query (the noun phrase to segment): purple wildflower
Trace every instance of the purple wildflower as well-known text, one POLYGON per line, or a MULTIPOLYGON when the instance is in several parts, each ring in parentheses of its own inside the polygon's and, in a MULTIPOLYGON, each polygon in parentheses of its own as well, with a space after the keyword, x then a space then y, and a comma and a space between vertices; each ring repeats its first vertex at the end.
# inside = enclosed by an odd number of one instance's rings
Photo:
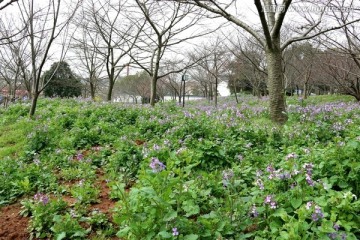
POLYGON ((258 217, 259 213, 257 210, 256 205, 254 204, 251 209, 250 214, 250 216, 254 218, 258 217))
POLYGON ((313 205, 313 202, 311 201, 307 202, 307 203, 305 207, 308 211, 313 205))
POLYGON ((46 205, 49 201, 49 197, 47 195, 40 193, 38 193, 34 195, 34 200, 38 202, 40 202, 44 205, 46 205))
POLYGON ((312 220, 316 222, 317 221, 319 220, 318 215, 314 213, 312 215, 312 220))
POLYGON ((335 223, 333 227, 336 231, 338 231, 340 227, 339 225, 335 223))
POLYGON ((297 158, 297 154, 293 153, 291 153, 287 155, 285 159, 287 160, 292 159, 293 159, 297 158))
POLYGON ((265 204, 267 204, 271 202, 272 200, 272 196, 271 195, 267 195, 264 201, 265 204))
POLYGON ((179 234, 178 230, 175 226, 173 229, 172 227, 172 235, 174 236, 178 236, 179 234))
POLYGON ((266 167, 266 171, 272 173, 275 169, 271 166, 273 165, 269 165, 266 167))
POLYGON ((153 150, 158 151, 160 150, 160 146, 156 144, 153 145, 153 150))
POLYGON ((264 185, 262 180, 261 179, 257 179, 256 182, 256 183, 260 190, 264 190, 264 185))
POLYGON ((347 236, 344 232, 341 236, 341 238, 342 240, 346 240, 347 238, 347 236))
POLYGON ((336 239, 337 237, 337 233, 335 232, 331 233, 329 233, 328 236, 330 239, 336 239))
POLYGON ((85 156, 81 153, 79 153, 76 155, 76 159, 79 161, 81 161, 84 157, 85 156))
POLYGON ((164 140, 164 145, 169 146, 170 146, 170 141, 167 139, 164 140))
POLYGON ((312 215, 312 219, 313 221, 317 221, 325 216, 323 214, 320 207, 316 205, 315 205, 314 209, 314 213, 312 215))
POLYGON ((258 177, 262 176, 263 172, 261 170, 257 170, 256 173, 257 178, 258 177))
POLYGON ((275 201, 272 201, 270 204, 270 208, 272 209, 276 209, 277 207, 277 205, 275 201))
POLYGON ((307 174, 306 175, 306 180, 308 184, 308 185, 313 187, 315 184, 311 177, 311 175, 307 174))
POLYGON ((150 166, 150 169, 151 167, 154 173, 159 172, 165 169, 167 167, 161 162, 160 162, 158 158, 154 157, 152 157, 152 160, 149 166, 150 166))

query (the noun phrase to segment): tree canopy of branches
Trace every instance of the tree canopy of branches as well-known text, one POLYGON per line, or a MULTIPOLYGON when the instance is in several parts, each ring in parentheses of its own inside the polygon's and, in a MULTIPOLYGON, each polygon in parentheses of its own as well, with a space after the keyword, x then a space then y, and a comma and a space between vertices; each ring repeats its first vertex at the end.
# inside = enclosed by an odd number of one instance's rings
MULTIPOLYGON (((288 39, 284 39, 282 32, 284 24, 289 8, 297 4, 305 4, 309 5, 314 4, 317 8, 325 4, 321 1, 300 1, 284 0, 279 3, 275 0, 254 0, 254 6, 258 15, 258 19, 260 26, 243 20, 243 10, 245 9, 240 1, 235 1, 231 0, 227 1, 209 0, 205 1, 199 0, 173 0, 189 5, 195 5, 206 10, 216 16, 220 16, 224 18, 252 36, 263 48, 266 56, 267 70, 267 84, 269 92, 269 110, 271 119, 278 124, 284 124, 287 120, 286 107, 284 93, 284 80, 283 71, 282 52, 292 43, 313 38, 327 32, 341 28, 349 24, 359 21, 360 19, 348 19, 345 23, 329 27, 325 27, 321 25, 326 14, 326 6, 315 15, 309 11, 303 11, 305 23, 298 25, 295 20, 291 30, 293 32, 288 39)), ((339 2, 334 0, 326 3, 327 4, 339 2)), ((337 7, 342 8, 341 4, 337 7)), ((288 22, 292 21, 287 18, 288 22)))
POLYGON ((150 103, 152 106, 155 104, 157 96, 157 81, 161 78, 173 73, 180 73, 185 69, 195 64, 193 61, 186 61, 183 54, 177 54, 176 47, 189 40, 208 34, 209 31, 199 31, 194 28, 201 21, 203 13, 192 6, 183 5, 179 3, 168 1, 136 0, 137 7, 140 13, 146 20, 147 28, 133 52, 130 55, 135 64, 148 73, 151 78, 151 86, 150 103), (166 53, 170 53, 174 55, 171 59, 177 59, 176 69, 165 71, 164 64, 168 60, 164 57, 166 53))

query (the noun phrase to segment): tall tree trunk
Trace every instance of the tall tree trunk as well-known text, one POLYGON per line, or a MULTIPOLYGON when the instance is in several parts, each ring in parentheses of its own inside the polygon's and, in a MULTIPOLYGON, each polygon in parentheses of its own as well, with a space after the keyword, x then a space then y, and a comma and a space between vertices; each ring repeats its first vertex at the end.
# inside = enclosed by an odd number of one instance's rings
POLYGON ((266 51, 266 57, 268 68, 268 78, 269 102, 269 107, 271 120, 276 123, 280 124, 284 124, 287 120, 286 110, 285 106, 284 85, 282 67, 282 56, 280 48, 274 47, 274 49, 266 51))
POLYGON ((151 106, 155 106, 156 100, 156 89, 157 77, 157 73, 155 73, 151 80, 151 88, 150 103, 151 106))
POLYGON ((31 106, 30 113, 29 112, 30 117, 34 116, 37 104, 37 101, 39 96, 40 95, 36 92, 37 93, 33 92, 32 97, 32 102, 31 106))
POLYGON ((234 92, 237 105, 239 102, 237 94, 237 90, 235 82, 235 79, 233 82, 234 92))
POLYGON ((308 85, 306 81, 304 84, 304 89, 303 98, 306 99, 307 99, 308 95, 308 85))
POLYGON ((111 102, 112 98, 112 93, 114 85, 114 81, 109 81, 109 86, 107 96, 107 101, 111 102))
POLYGON ((90 84, 90 93, 92 100, 95 100, 95 87, 91 79, 90 84))
POLYGON ((180 89, 179 94, 178 103, 181 104, 182 98, 182 93, 181 95, 182 91, 182 87, 183 81, 181 81, 180 84, 180 89))
POLYGON ((215 107, 217 107, 218 99, 218 91, 217 93, 218 89, 218 79, 219 78, 215 77, 215 92, 214 90, 215 94, 214 97, 215 103, 215 107))

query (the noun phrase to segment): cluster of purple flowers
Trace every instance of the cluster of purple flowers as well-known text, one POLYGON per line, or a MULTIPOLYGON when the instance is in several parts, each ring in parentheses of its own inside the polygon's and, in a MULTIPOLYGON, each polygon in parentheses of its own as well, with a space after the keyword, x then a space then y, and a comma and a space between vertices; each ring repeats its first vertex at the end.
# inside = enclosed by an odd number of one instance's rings
POLYGON ((347 235, 344 233, 343 232, 340 236, 338 232, 340 228, 340 227, 336 222, 333 227, 333 228, 335 231, 336 232, 329 233, 328 236, 330 239, 337 239, 339 235, 341 239, 341 240, 345 240, 347 239, 347 235))
POLYGON ((269 205, 271 209, 275 209, 277 208, 277 204, 272 195, 267 195, 264 201, 264 202, 265 205, 269 205))
POLYGON ((312 220, 316 222, 317 221, 318 221, 324 217, 322 210, 321 212, 321 207, 320 207, 317 205, 315 205, 314 209, 314 213, 312 215, 312 220))
POLYGON ((152 170, 154 173, 159 172, 165 169, 166 167, 158 158, 154 157, 152 157, 150 165, 149 165, 152 170))
POLYGON ((311 163, 305 163, 303 166, 304 170, 306 171, 305 176, 307 182, 310 186, 314 186, 315 184, 315 183, 312 178, 312 174, 313 166, 315 166, 311 163))
POLYGON ((337 123, 334 123, 332 127, 334 131, 338 131, 336 132, 343 131, 345 129, 345 125, 344 127, 340 122, 335 122, 337 123))
POLYGON ((291 177, 291 173, 287 172, 281 172, 284 170, 280 169, 276 170, 270 165, 268 165, 266 169, 266 171, 270 173, 268 178, 271 180, 272 179, 277 178, 282 180, 286 179, 290 179, 291 177))
POLYGON ((46 205, 49 201, 49 197, 47 195, 40 193, 36 193, 34 196, 34 200, 43 204, 44 205, 46 205))
POLYGON ((76 158, 76 160, 81 161, 84 157, 85 156, 81 153, 77 153, 76 158))

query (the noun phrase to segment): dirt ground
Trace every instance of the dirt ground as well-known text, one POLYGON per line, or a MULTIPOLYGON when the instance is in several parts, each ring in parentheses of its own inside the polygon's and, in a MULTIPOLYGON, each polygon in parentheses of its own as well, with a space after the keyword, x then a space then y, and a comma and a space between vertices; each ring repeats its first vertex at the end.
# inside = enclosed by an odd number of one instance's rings
MULTIPOLYGON (((17 203, 6 206, 0 208, 0 240, 28 240, 30 235, 27 230, 29 222, 29 218, 20 216, 19 213, 21 209, 21 203, 17 203)), ((115 202, 109 198, 109 194, 110 190, 103 178, 102 174, 98 174, 100 175, 96 184, 96 185, 100 187, 99 203, 94 204, 90 207, 91 211, 96 209, 104 213, 111 219, 111 209, 115 206, 115 202)), ((64 196, 64 199, 68 204, 70 206, 74 204, 76 200, 68 196, 64 196)), ((113 240, 118 238, 114 237, 113 240)))
POLYGON ((21 209, 21 205, 20 203, 16 203, 11 205, 3 207, 0 210, 0 240, 25 240, 29 238, 29 234, 27 231, 28 224, 29 220, 29 218, 23 217, 19 215, 19 213, 21 209))

